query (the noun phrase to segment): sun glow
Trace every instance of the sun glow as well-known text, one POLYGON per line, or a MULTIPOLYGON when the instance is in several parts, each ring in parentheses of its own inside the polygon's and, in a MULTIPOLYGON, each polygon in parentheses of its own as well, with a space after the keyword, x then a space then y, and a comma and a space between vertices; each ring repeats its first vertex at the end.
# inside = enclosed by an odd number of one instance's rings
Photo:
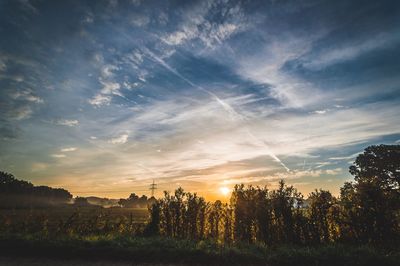
POLYGON ((222 195, 227 196, 228 196, 231 191, 232 190, 227 187, 220 187, 219 190, 222 195))

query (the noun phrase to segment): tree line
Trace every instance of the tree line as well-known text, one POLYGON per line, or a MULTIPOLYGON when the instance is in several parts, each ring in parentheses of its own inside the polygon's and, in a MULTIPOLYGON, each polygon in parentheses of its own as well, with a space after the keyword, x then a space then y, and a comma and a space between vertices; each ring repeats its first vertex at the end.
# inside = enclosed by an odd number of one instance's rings
POLYGON ((284 181, 280 181, 277 189, 270 190, 266 187, 238 185, 234 187, 229 203, 222 203, 221 201, 209 202, 195 193, 185 192, 182 188, 178 188, 174 193, 164 192, 164 197, 156 201, 150 208, 150 220, 145 229, 144 234, 149 235, 157 235, 174 238, 200 240, 206 239, 228 244, 236 242, 257 243, 263 243, 268 245, 287 244, 316 244, 336 242, 357 243, 372 243, 387 244, 398 243, 400 239, 400 145, 380 145, 367 147, 364 152, 358 156, 349 170, 354 177, 354 181, 344 183, 340 190, 340 196, 336 197, 326 190, 319 189, 309 194, 306 207, 304 200, 304 196, 292 186, 286 185, 284 181))
POLYGON ((110 205, 119 206, 125 208, 147 208, 157 200, 153 197, 148 198, 146 195, 139 196, 132 192, 127 199, 111 200, 106 198, 90 197, 77 197, 73 199, 73 195, 67 190, 60 188, 54 188, 46 186, 35 186, 31 183, 23 180, 18 180, 12 174, 0 171, 0 207, 7 208, 11 208, 18 207, 22 208, 29 207, 41 207, 49 205, 72 203, 76 206, 85 207, 110 205))
POLYGON ((72 194, 66 190, 61 188, 53 188, 46 186, 35 186, 31 183, 26 181, 16 179, 13 175, 5 172, 0 171, 0 207, 5 208, 21 207, 38 206, 44 206, 63 203, 68 203, 72 198, 72 194))
POLYGON ((121 198, 118 202, 119 205, 124 208, 147 208, 155 202, 156 202, 156 200, 153 196, 149 198, 145 195, 143 195, 140 197, 134 193, 131 193, 129 197, 127 199, 123 199, 121 198))
MULTIPOLYGON (((119 204, 128 208, 147 205, 151 202, 149 209, 149 220, 145 225, 142 220, 139 225, 133 216, 114 218, 104 215, 96 215, 83 221, 79 210, 64 221, 56 232, 74 232, 78 234, 105 233, 126 233, 135 235, 156 236, 183 239, 215 241, 217 243, 228 244, 240 242, 251 243, 262 243, 268 245, 291 244, 320 244, 336 242, 357 243, 398 244, 400 239, 400 145, 381 145, 367 147, 364 152, 358 156, 349 170, 354 177, 354 181, 344 183, 337 198, 328 191, 320 189, 309 194, 307 199, 295 188, 280 180, 278 188, 272 190, 267 187, 236 185, 233 189, 229 203, 219 201, 209 202, 195 193, 186 192, 180 187, 174 193, 164 192, 164 196, 160 199, 140 197, 133 193, 129 198, 120 200, 119 204)), ((0 172, 0 207, 12 208, 54 204, 71 202, 72 196, 67 190, 41 186, 35 186, 28 182, 15 179, 13 175, 0 172)), ((36 231, 53 232, 49 226, 49 218, 39 217, 35 228, 33 219, 25 219, 25 231, 36 231)), ((5 216, 4 228, 0 231, 10 231, 13 227, 5 216)), ((75 204, 87 206, 87 198, 77 199, 75 204)))

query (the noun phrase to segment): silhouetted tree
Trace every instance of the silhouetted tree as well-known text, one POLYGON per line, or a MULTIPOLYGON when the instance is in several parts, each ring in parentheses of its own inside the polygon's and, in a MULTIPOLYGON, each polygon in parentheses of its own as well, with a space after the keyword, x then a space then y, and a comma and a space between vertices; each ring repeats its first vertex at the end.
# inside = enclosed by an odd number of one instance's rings
POLYGON ((398 191, 400 187, 400 145, 380 145, 376 146, 370 146, 365 149, 364 153, 358 155, 354 163, 349 170, 351 174, 355 176, 355 182, 363 182, 367 181, 372 182, 381 189, 386 190, 394 190, 398 191))
POLYGON ((312 192, 307 200, 308 206, 304 204, 303 195, 292 186, 287 186, 282 179, 277 189, 268 192, 266 187, 262 188, 240 184, 235 186, 230 199, 230 204, 225 204, 220 201, 209 203, 195 194, 188 193, 179 188, 172 195, 165 191, 164 198, 157 201, 157 205, 150 210, 151 218, 146 230, 170 237, 181 238, 202 239, 206 238, 220 243, 241 242, 251 243, 260 242, 270 245, 283 244, 310 244, 340 241, 348 243, 354 241, 365 243, 372 242, 385 242, 392 243, 399 240, 399 218, 400 214, 399 179, 400 168, 399 151, 399 146, 380 145, 368 147, 363 154, 359 155, 350 170, 355 177, 355 182, 346 182, 340 190, 340 198, 336 199, 330 192, 322 189, 312 192))
POLYGON ((331 224, 335 222, 329 219, 330 217, 330 213, 336 200, 329 191, 324 190, 320 189, 321 190, 316 190, 309 195, 309 208, 310 218, 312 226, 312 237, 315 241, 323 243, 329 242, 331 239, 331 231, 330 233, 331 224))
POLYGON ((186 210, 185 214, 184 221, 185 236, 193 239, 198 239, 202 237, 201 227, 204 222, 204 218, 205 212, 202 210, 206 208, 204 198, 198 197, 196 193, 192 194, 190 193, 186 193, 186 197, 185 206, 186 210))
POLYGON ((255 191, 253 186, 248 186, 247 188, 242 184, 240 185, 235 185, 231 198, 231 204, 234 209, 234 239, 237 241, 241 241, 249 243, 253 241, 252 230, 253 225, 254 227, 255 216, 253 195, 255 191))
POLYGON ((88 202, 87 198, 83 197, 76 197, 74 201, 74 205, 81 207, 85 207, 90 206, 92 205, 88 202))
POLYGON ((343 207, 345 229, 351 232, 358 241, 365 242, 381 242, 396 241, 399 237, 399 220, 398 216, 400 208, 400 145, 380 145, 378 146, 371 146, 365 149, 364 153, 359 155, 352 166, 350 166, 350 173, 355 176, 355 183, 346 183, 341 190, 341 203, 343 207))
POLYGON ((224 205, 225 212, 223 218, 223 242, 226 244, 228 244, 232 242, 233 238, 233 234, 234 230, 233 225, 233 211, 232 207, 227 204, 224 205))
POLYGON ((208 216, 208 234, 208 238, 212 239, 217 240, 220 238, 221 228, 222 219, 224 210, 223 205, 221 201, 217 200, 212 204, 209 205, 208 216))
MULTIPOLYGON (((129 197, 126 199, 120 199, 118 202, 119 205, 125 208, 148 208, 148 206, 150 203, 147 197, 148 196, 143 195, 140 197, 134 193, 131 193, 129 197)), ((154 201, 155 200, 150 201, 153 203, 154 201)))
POLYGON ((0 172, 0 193, 9 194, 21 194, 28 193, 32 192, 34 186, 29 182, 24 181, 16 179, 14 175, 4 172, 0 172))
POLYGON ((159 201, 155 201, 149 208, 150 214, 150 220, 148 224, 146 226, 144 231, 144 235, 148 236, 152 236, 159 235, 160 233, 160 203, 159 201))
POLYGON ((271 203, 269 197, 268 190, 266 187, 262 188, 257 188, 254 195, 255 221, 255 228, 256 232, 255 239, 258 241, 265 243, 270 243, 272 239, 271 240, 272 220, 272 212, 271 203))
POLYGON ((286 186, 283 180, 279 181, 279 186, 277 190, 272 191, 271 196, 271 203, 273 212, 274 228, 274 232, 276 233, 275 240, 279 242, 293 243, 296 239, 295 232, 295 222, 293 213, 295 206, 298 202, 302 201, 302 195, 292 186, 286 186))
POLYGON ((67 190, 59 188, 55 189, 47 186, 35 186, 29 182, 21 180, 16 179, 13 175, 5 172, 0 172, 0 206, 9 208, 10 207, 27 207, 46 206, 56 204, 67 203, 71 200, 72 196, 67 190))

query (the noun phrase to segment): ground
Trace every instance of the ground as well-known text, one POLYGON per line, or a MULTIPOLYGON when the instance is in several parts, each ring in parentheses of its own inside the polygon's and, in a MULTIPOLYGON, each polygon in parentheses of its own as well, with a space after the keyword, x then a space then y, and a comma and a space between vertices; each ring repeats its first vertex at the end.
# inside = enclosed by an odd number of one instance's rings
POLYGON ((133 266, 131 265, 140 266, 184 266, 184 264, 138 264, 126 262, 116 262, 108 261, 98 262, 94 262, 82 260, 67 260, 69 261, 52 259, 34 258, 14 258, 0 257, 0 265, 15 266, 72 266, 70 265, 77 266, 133 266))

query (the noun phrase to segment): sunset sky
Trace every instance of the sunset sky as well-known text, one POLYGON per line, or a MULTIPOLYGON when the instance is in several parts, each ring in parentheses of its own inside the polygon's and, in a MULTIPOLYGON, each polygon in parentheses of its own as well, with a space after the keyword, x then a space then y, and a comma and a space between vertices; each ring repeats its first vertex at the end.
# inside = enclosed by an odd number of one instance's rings
POLYGON ((400 143, 400 5, 398 1, 184 1, 73 1, 17 0, 0 2, 0 169, 32 183, 66 188, 75 195, 125 198, 132 192, 149 195, 148 185, 154 180, 158 185, 157 195, 179 186, 212 199, 224 196, 222 192, 238 183, 275 186, 282 177, 306 195, 315 188, 328 189, 337 194, 342 183, 352 178, 347 169, 358 153, 369 145, 400 143))

